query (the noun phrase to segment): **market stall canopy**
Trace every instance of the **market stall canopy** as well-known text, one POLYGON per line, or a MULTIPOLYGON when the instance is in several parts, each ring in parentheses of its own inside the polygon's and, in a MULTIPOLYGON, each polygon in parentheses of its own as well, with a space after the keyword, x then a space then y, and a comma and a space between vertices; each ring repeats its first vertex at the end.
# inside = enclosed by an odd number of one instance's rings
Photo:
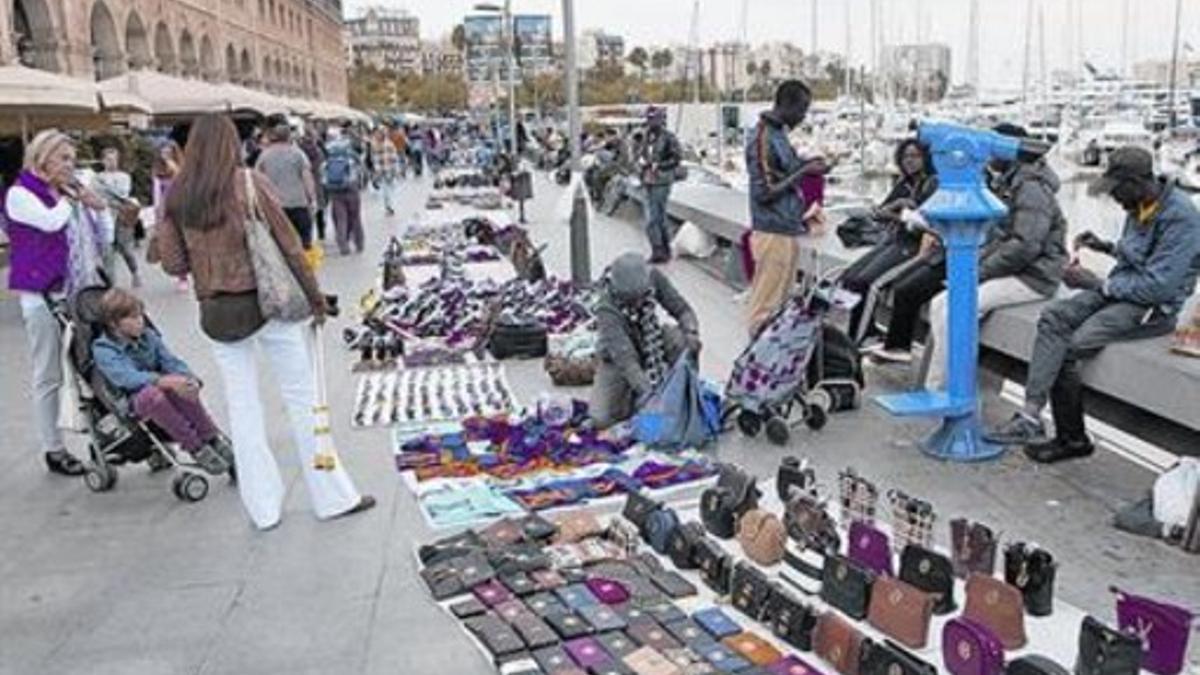
POLYGON ((152 114, 159 116, 188 115, 209 112, 218 112, 227 109, 226 97, 219 87, 200 80, 184 79, 152 71, 140 70, 99 82, 100 97, 107 103, 110 96, 115 100, 131 96, 139 97, 147 104, 152 114))
POLYGON ((34 115, 46 113, 56 114, 69 113, 94 113, 99 111, 96 85, 90 82, 18 65, 0 66, 0 110, 6 114, 23 114, 34 115))
POLYGON ((249 110, 266 115, 287 113, 292 106, 290 101, 267 93, 251 89, 232 83, 225 83, 217 87, 224 98, 225 105, 231 110, 249 110))

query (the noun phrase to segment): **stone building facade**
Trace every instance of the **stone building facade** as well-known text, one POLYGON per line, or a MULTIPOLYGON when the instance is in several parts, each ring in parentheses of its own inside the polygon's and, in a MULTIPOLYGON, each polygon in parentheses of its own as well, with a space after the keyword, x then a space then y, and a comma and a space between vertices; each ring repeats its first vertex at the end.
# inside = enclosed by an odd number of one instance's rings
POLYGON ((174 75, 218 82, 229 81, 279 94, 346 103, 347 79, 341 0, 0 0, 0 64, 17 63, 81 78, 105 79, 133 69, 149 68, 174 75))

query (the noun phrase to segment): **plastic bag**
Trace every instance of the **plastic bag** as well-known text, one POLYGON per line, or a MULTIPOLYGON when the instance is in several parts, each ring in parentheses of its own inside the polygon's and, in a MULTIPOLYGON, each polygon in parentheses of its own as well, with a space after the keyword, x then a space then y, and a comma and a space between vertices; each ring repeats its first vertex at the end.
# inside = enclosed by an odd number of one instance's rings
POLYGON ((704 386, 699 379, 689 353, 681 355, 669 371, 658 388, 633 418, 633 438, 651 447, 670 449, 700 448, 715 439, 720 429, 720 396, 713 388, 704 386))
POLYGON ((1200 460, 1188 457, 1181 460, 1179 464, 1159 477, 1154 484, 1153 493, 1153 511, 1155 520, 1169 527, 1186 527, 1194 503, 1197 497, 1197 492, 1200 488, 1200 460))
POLYGON ((681 257, 708 258, 718 249, 714 237, 689 221, 683 224, 671 243, 672 252, 676 255, 681 257))

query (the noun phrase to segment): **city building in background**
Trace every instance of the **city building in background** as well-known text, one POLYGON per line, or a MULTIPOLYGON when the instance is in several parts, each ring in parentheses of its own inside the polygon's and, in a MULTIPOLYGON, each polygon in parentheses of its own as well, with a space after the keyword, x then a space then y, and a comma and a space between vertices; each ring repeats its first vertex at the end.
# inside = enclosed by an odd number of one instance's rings
POLYGON ((579 67, 583 70, 588 70, 603 66, 615 66, 624 68, 626 52, 624 37, 600 30, 588 30, 583 32, 579 40, 579 67))
POLYGON ((368 66, 398 73, 419 74, 424 68, 420 35, 420 23, 418 18, 406 11, 372 6, 361 17, 345 21, 345 34, 352 67, 368 66))
POLYGON ((548 15, 518 15, 513 18, 514 24, 515 54, 520 78, 532 77, 550 72, 555 67, 552 37, 552 18, 548 15))
POLYGON ((952 72, 951 50, 949 46, 940 43, 893 45, 884 46, 882 52, 883 76, 894 89, 900 97, 912 100, 933 100, 940 99, 948 89, 952 72))
POLYGON ((312 97, 340 103, 347 101, 346 55, 342 31, 341 0, 69 0, 4 0, 0 7, 0 64, 15 63, 84 79, 107 79, 131 70, 144 69, 215 82, 229 81, 284 95, 312 97))
POLYGON ((464 73, 464 59, 463 54, 450 40, 446 39, 438 42, 423 42, 421 49, 422 72, 425 76, 462 77, 464 73))

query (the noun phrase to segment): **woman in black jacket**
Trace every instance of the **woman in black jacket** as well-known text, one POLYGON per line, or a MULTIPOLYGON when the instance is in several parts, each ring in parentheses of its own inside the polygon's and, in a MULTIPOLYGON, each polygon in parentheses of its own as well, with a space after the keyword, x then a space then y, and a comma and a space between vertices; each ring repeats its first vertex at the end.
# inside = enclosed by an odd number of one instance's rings
POLYGON ((871 316, 864 316, 867 296, 872 286, 885 274, 912 259, 921 248, 922 232, 909 229, 900 219, 904 209, 914 210, 937 190, 937 179, 934 173, 928 148, 912 137, 901 142, 895 151, 895 162, 901 174, 890 192, 872 214, 873 219, 886 223, 890 226, 888 237, 849 267, 840 279, 842 287, 859 294, 864 299, 853 310, 850 318, 849 335, 860 342, 871 329, 871 316), (864 320, 868 322, 867 326, 861 325, 864 320))

